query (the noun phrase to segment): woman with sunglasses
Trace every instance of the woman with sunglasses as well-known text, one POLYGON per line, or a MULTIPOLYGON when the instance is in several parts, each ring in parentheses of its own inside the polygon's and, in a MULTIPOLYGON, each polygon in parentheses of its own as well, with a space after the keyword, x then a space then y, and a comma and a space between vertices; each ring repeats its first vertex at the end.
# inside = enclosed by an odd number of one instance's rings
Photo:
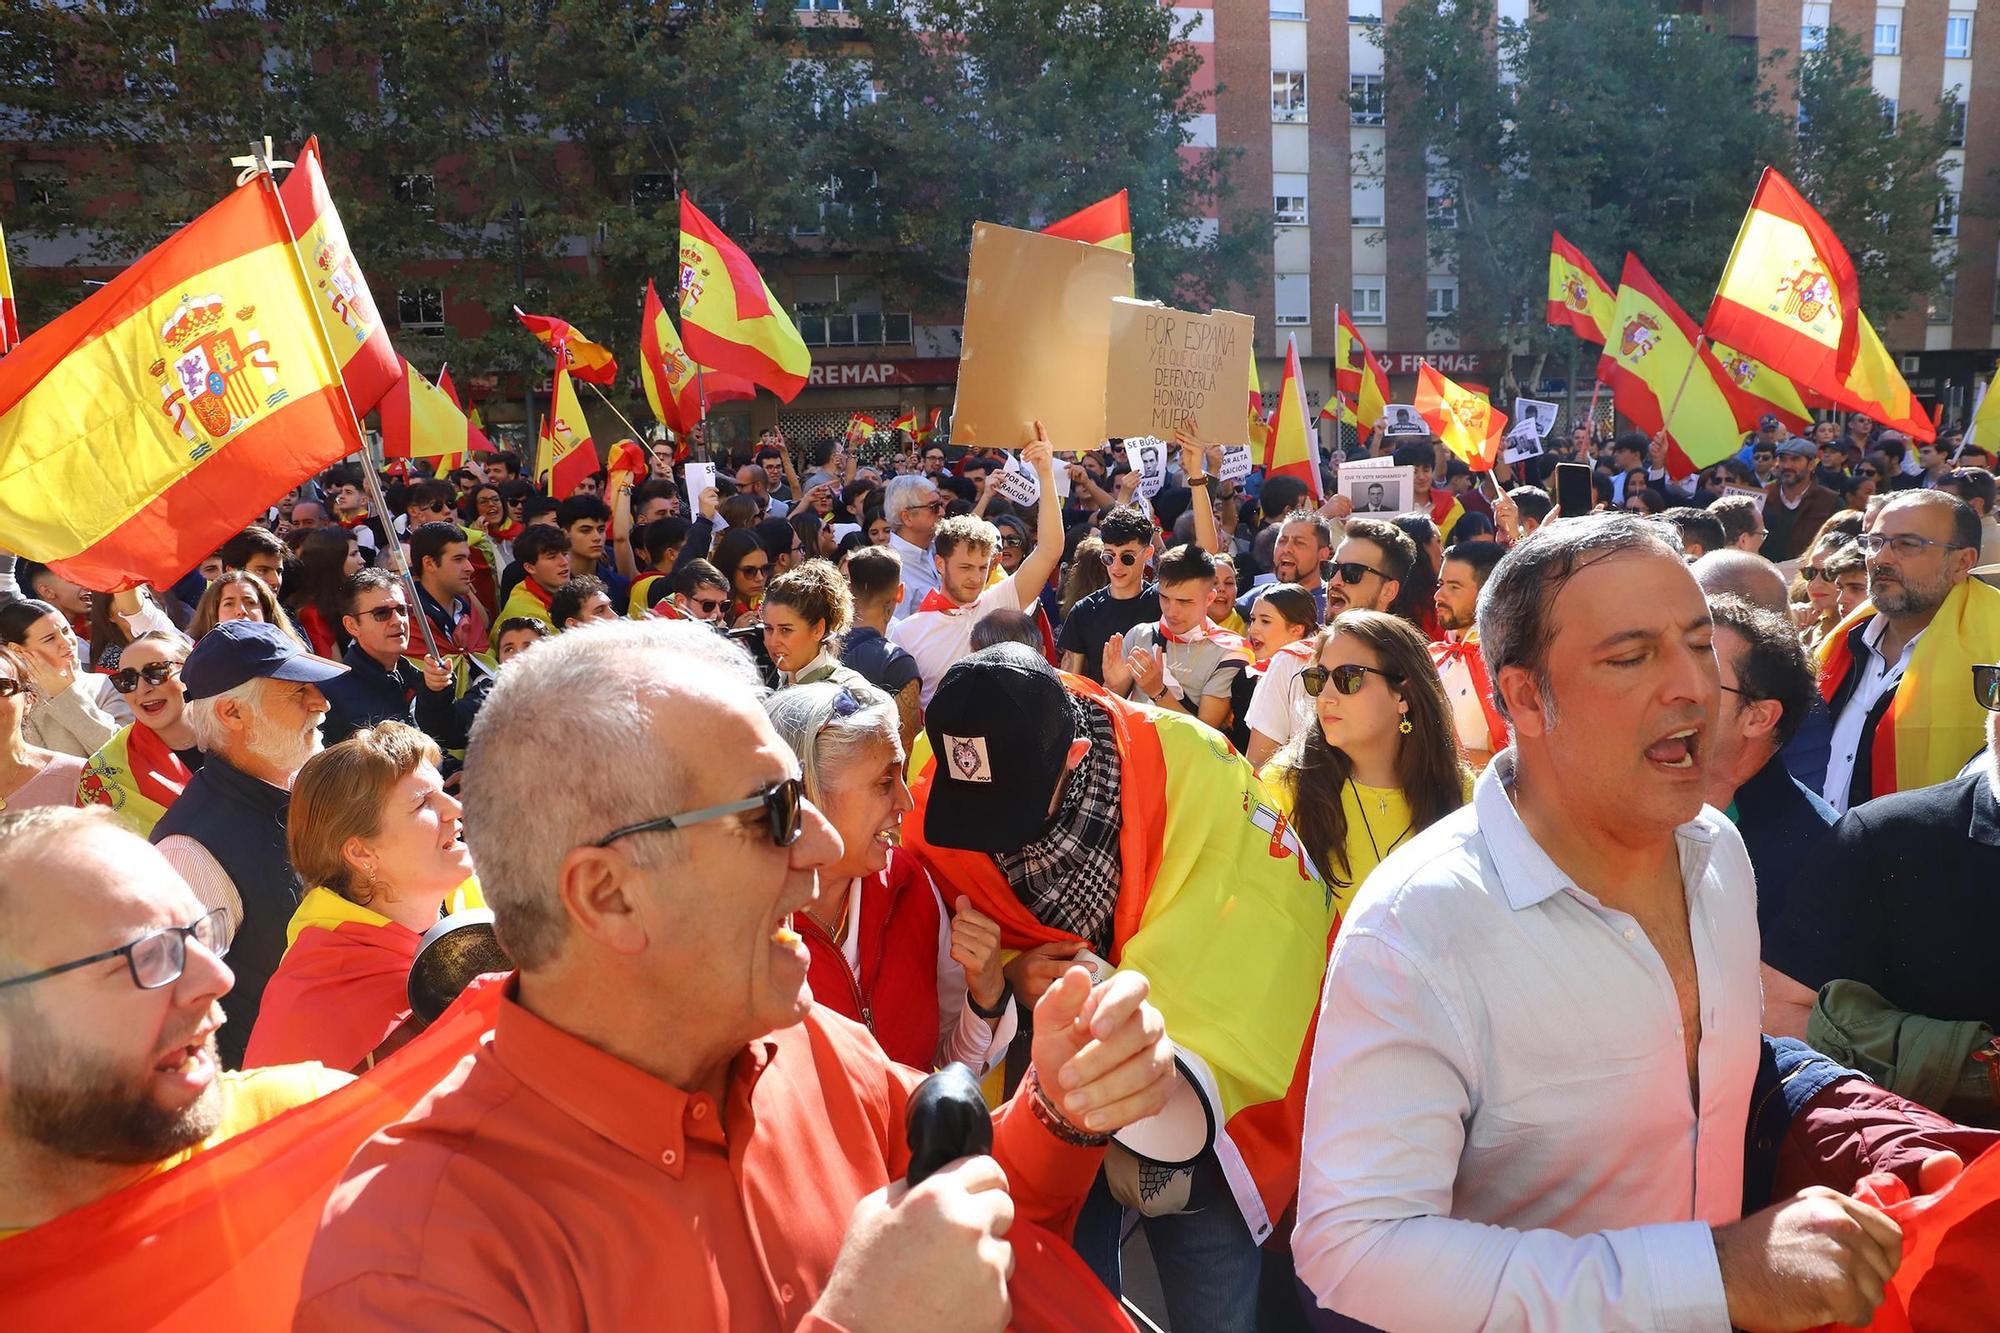
POLYGON ((1320 627, 1320 616, 1312 594, 1296 584, 1275 584, 1258 589, 1245 627, 1254 660, 1233 685, 1237 719, 1230 738, 1255 768, 1264 765, 1290 740, 1304 721, 1306 697, 1296 678, 1313 661, 1314 647, 1310 640, 1320 627))
POLYGON ((715 544, 711 560, 729 582, 731 597, 727 620, 732 628, 756 622, 756 612, 762 601, 772 568, 772 560, 765 546, 755 531, 745 528, 732 528, 724 533, 715 544))
POLYGON ((1843 532, 1821 535, 1798 574, 1806 600, 1800 609, 1801 639, 1808 652, 1815 651, 1839 623, 1867 597, 1866 557, 1857 543, 1843 532))
POLYGON ((1883 493, 1886 482, 1896 476, 1886 455, 1871 452, 1855 465, 1852 476, 1843 488, 1843 507, 1849 510, 1865 512, 1870 498, 1883 493))
POLYGON ((1343 911, 1366 876, 1396 848, 1468 800, 1472 776, 1462 760, 1447 701, 1424 639, 1407 621, 1385 612, 1343 612, 1314 639, 1316 663, 1300 673, 1299 683, 1314 703, 1314 717, 1261 772, 1276 802, 1288 816, 1343 911))
POLYGON ((30 743, 23 727, 32 701, 30 678, 22 655, 16 649, 0 649, 0 812, 42 806, 75 804, 77 785, 84 768, 82 757, 30 743))
POLYGON ((922 1070, 958 1061, 982 1075, 1003 1057, 1019 1020, 1002 968, 999 927, 960 897, 956 914, 948 911, 930 876, 900 845, 900 823, 914 805, 903 775, 905 760, 895 706, 887 696, 867 685, 847 686, 826 682, 779 691, 765 702, 775 728, 800 759, 804 793, 841 834, 842 858, 819 869, 820 900, 791 919, 810 952, 809 978, 815 1001, 867 1026, 890 1058, 922 1070))
POLYGON ((125 649, 120 668, 109 676, 112 686, 128 699, 136 718, 88 758, 76 791, 77 805, 106 805, 137 835, 148 838, 160 817, 174 803, 203 761, 193 727, 186 715, 185 687, 179 676, 189 645, 179 633, 151 632, 139 636, 125 649))
POLYGON ((93 753, 133 718, 129 707, 105 675, 83 670, 77 637, 67 617, 53 604, 35 599, 22 599, 0 606, 0 642, 16 650, 21 682, 33 691, 26 701, 25 735, 29 744, 82 758, 93 753))

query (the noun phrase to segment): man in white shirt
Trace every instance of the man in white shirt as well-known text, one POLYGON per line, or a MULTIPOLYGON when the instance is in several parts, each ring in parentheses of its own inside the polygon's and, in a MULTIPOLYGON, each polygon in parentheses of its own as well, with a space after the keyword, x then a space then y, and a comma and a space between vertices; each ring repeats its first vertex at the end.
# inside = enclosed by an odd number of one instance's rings
MULTIPOLYGON (((992 610, 1028 610, 1034 606, 1062 554, 1064 542, 1060 500, 1053 481, 1052 450, 1044 435, 1021 452, 1039 482, 1036 544, 1009 576, 989 584, 998 542, 998 528, 984 519, 967 514, 939 522, 930 536, 933 549, 930 564, 933 586, 919 598, 912 610, 889 628, 888 640, 912 655, 921 673, 920 703, 926 708, 948 668, 969 654, 972 628, 992 610)), ((908 563, 903 574, 906 595, 911 581, 908 563)))
POLYGON ((1551 524, 1512 549, 1487 582, 1478 609, 1483 652, 1515 740, 1480 777, 1473 803, 1430 827, 1383 863, 1363 885, 1333 949, 1312 1060, 1295 1250, 1298 1272, 1323 1306, 1388 1329, 1803 1329, 1825 1322, 1865 1322, 1900 1258, 1900 1230, 1881 1212, 1821 1189, 1740 1220, 1745 1123, 1759 1051, 1758 940, 1753 876, 1739 835, 1704 802, 1704 746, 1718 714, 1719 678, 1708 608, 1670 536, 1648 521, 1615 514, 1551 524))
POLYGON ((903 596, 893 616, 899 620, 915 611, 926 594, 939 588, 938 576, 932 558, 932 542, 945 505, 934 482, 918 475, 893 477, 884 490, 884 516, 891 529, 889 547, 901 559, 903 574, 903 596))

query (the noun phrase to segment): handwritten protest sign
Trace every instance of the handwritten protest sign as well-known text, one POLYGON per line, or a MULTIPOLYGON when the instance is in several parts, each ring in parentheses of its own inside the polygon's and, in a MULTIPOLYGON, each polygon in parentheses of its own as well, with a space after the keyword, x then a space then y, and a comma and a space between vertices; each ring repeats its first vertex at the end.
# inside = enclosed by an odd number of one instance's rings
POLYGON ((1225 311, 1202 314, 1121 298, 1111 303, 1106 395, 1106 432, 1113 437, 1148 435, 1168 439, 1191 418, 1198 418, 1203 425, 1204 443, 1243 444, 1248 442, 1247 416, 1239 407, 1247 398, 1254 343, 1254 317, 1225 311))

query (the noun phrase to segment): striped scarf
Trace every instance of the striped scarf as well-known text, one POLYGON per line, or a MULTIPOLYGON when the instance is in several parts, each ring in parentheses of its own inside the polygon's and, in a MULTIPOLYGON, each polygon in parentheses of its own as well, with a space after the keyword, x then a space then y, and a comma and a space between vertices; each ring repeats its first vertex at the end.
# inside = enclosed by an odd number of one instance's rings
POLYGON ((1120 840, 1120 763, 1115 732, 1107 715, 1098 707, 1072 694, 1068 698, 1077 723, 1077 734, 1091 740, 1090 749, 1070 775, 1050 824, 1040 837, 1015 852, 996 854, 993 858, 1018 898, 1040 922, 1087 940, 1100 957, 1112 956, 1112 918, 1122 879, 1120 840))

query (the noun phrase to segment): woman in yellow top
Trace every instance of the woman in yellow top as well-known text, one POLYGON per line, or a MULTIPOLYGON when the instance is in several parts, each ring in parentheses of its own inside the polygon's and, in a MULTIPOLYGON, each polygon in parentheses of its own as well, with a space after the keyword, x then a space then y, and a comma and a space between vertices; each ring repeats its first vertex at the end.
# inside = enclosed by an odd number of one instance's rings
POLYGON ((1472 775, 1461 759, 1447 701, 1422 635, 1407 621, 1385 613, 1358 610, 1342 613, 1315 637, 1315 663, 1299 673, 1299 681, 1314 705, 1314 716, 1266 766, 1261 774, 1345 913, 1357 887, 1393 850, 1468 800, 1472 775))

